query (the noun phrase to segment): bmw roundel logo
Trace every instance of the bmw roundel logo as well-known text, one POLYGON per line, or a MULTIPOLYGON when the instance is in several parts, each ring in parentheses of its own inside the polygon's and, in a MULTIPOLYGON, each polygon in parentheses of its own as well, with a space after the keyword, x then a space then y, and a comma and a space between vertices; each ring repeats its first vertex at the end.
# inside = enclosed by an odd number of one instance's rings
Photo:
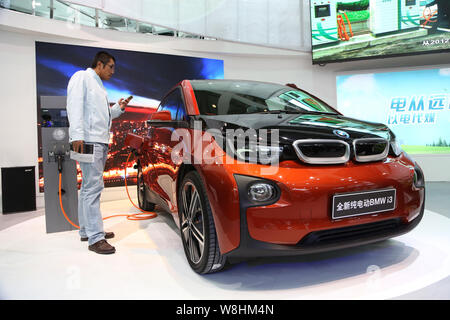
POLYGON ((348 138, 350 137, 348 133, 344 131, 340 130, 334 130, 333 133, 338 136, 344 138, 348 138))

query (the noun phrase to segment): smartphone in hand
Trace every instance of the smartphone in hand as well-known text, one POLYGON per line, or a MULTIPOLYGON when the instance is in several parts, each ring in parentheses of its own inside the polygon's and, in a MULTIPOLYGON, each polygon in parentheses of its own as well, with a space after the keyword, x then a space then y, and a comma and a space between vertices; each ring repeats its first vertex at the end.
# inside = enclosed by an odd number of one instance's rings
POLYGON ((125 108, 133 97, 131 94, 127 99, 124 100, 123 98, 120 99, 118 103, 119 103, 121 109, 124 110, 125 110, 125 108))

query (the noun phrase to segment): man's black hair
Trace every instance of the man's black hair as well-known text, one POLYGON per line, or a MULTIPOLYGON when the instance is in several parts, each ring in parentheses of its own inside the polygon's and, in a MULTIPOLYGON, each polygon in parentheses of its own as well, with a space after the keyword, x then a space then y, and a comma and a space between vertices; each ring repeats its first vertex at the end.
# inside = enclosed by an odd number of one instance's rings
POLYGON ((115 59, 112 55, 105 51, 101 51, 96 54, 91 66, 92 69, 95 69, 99 61, 106 65, 110 60, 111 58, 115 63, 115 59))

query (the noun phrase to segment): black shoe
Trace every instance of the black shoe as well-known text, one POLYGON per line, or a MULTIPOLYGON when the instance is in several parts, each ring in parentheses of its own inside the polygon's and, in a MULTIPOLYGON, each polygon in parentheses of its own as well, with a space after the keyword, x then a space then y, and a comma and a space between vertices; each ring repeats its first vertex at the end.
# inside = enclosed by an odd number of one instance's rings
MULTIPOLYGON (((115 236, 113 232, 105 232, 105 239, 110 239, 115 237, 113 236, 115 236)), ((79 239, 82 241, 88 241, 88 237, 83 237, 79 239)))
POLYGON ((109 244, 106 240, 103 239, 99 241, 88 247, 88 249, 95 252, 99 254, 111 254, 115 253, 115 248, 109 244))

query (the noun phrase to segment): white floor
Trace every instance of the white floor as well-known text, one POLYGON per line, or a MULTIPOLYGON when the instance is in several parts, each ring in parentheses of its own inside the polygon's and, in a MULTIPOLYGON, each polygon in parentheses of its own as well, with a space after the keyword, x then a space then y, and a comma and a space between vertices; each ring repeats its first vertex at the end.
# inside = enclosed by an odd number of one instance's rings
MULTIPOLYGON (((204 276, 198 275, 191 270, 185 258, 179 235, 174 223, 167 214, 162 214, 155 219, 137 222, 129 221, 124 218, 114 218, 105 221, 105 230, 116 232, 116 237, 109 242, 117 248, 116 254, 105 256, 96 254, 87 250, 87 244, 79 241, 77 231, 45 234, 45 216, 39 216, 0 231, 0 299, 180 299, 184 300, 197 299, 253 299, 257 300, 296 299, 387 299, 399 297, 437 283, 450 275, 450 219, 427 210, 422 222, 409 234, 376 244, 329 253, 298 257, 259 259, 237 264, 222 272, 204 276)), ((104 202, 101 209, 105 215, 138 211, 126 200, 104 202)))

